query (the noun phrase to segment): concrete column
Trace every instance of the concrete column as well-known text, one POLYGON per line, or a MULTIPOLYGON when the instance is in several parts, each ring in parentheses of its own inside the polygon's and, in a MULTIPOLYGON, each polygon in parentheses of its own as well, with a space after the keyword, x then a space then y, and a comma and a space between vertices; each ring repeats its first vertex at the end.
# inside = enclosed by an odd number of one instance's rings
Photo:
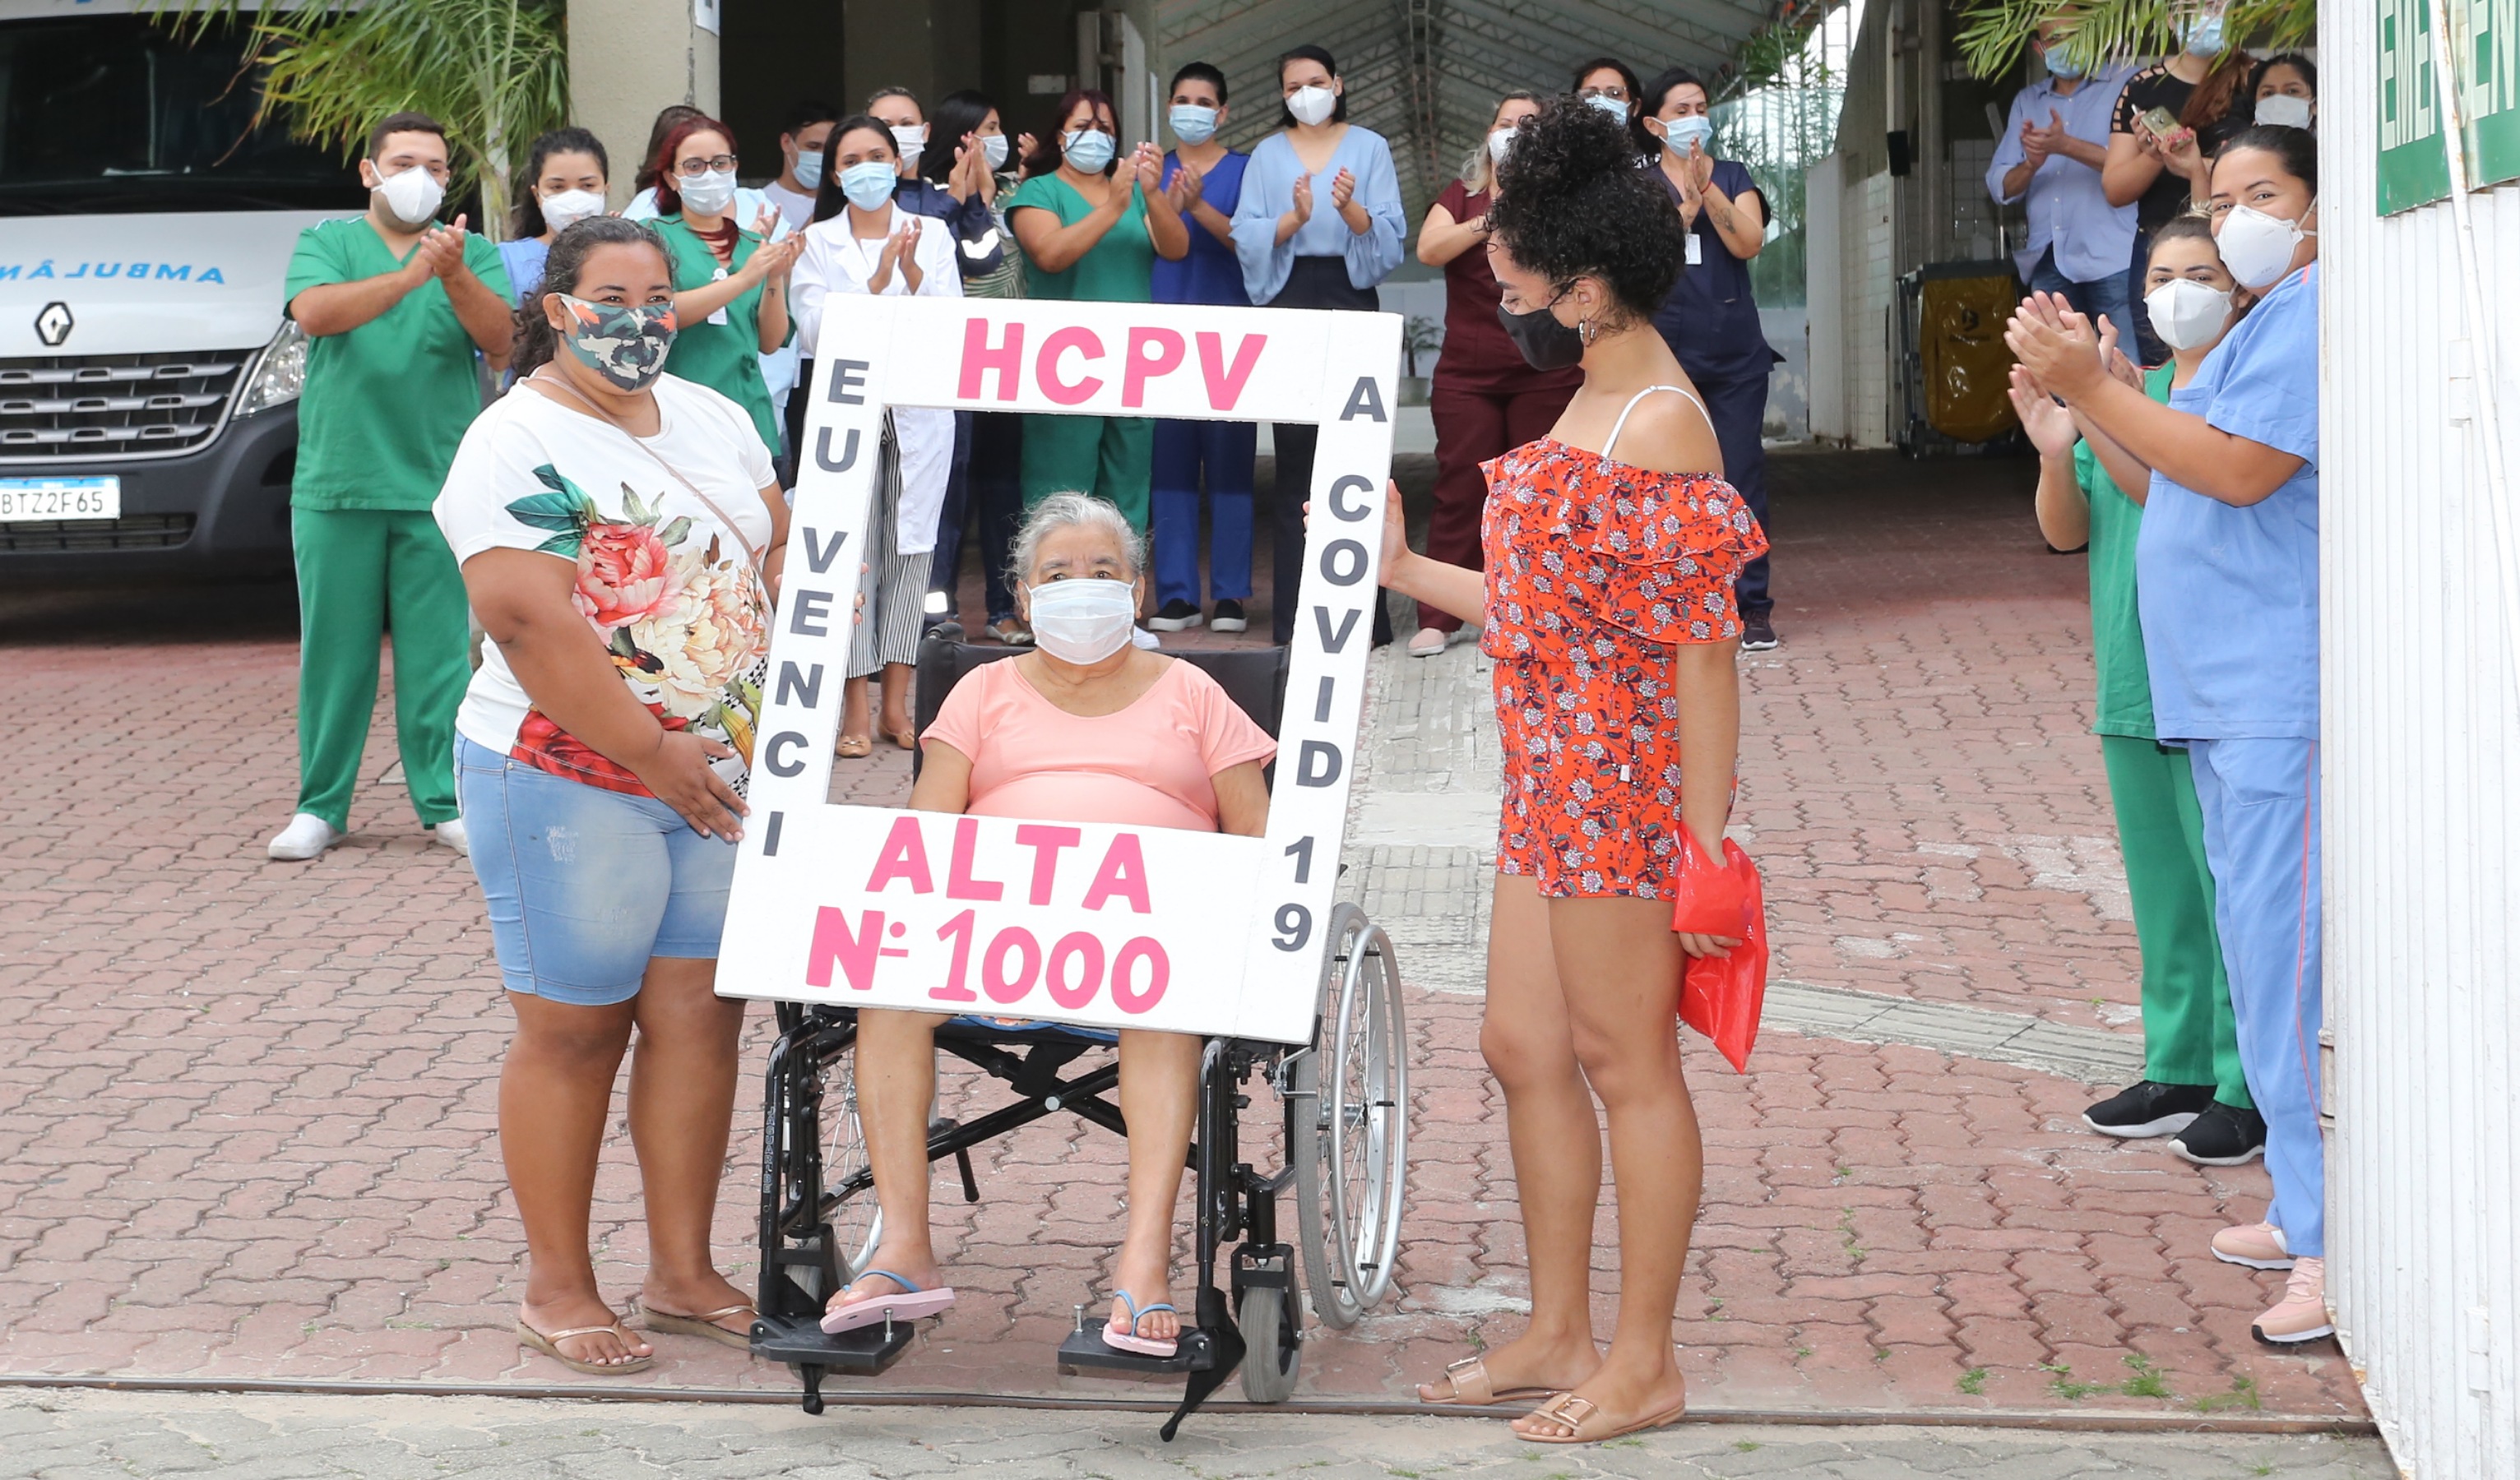
POLYGON ((629 200, 656 111, 683 102, 715 115, 720 106, 718 36, 695 25, 693 0, 572 0, 568 22, 572 118, 604 141, 611 162, 610 204, 617 209, 629 200))

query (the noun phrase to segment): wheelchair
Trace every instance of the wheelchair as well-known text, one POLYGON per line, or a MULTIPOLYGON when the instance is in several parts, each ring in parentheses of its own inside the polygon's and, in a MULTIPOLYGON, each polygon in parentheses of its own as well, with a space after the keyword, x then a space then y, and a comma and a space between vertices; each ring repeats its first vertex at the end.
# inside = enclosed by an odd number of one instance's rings
MULTIPOLYGON (((1391 1292, 1407 1175, 1407 1029, 1390 939, 1353 904, 1339 904, 1325 933, 1313 1036, 1302 1046, 1211 1037, 1201 1056, 1196 1121, 1189 1160, 1194 1206, 1194 1305, 1172 1358, 1120 1353, 1102 1340, 1102 1320, 1081 1315, 1058 1354, 1058 1371, 1185 1378, 1184 1397, 1160 1433, 1169 1442, 1184 1419, 1238 1370, 1247 1400, 1272 1405, 1292 1395, 1299 1370, 1303 1292, 1323 1326, 1346 1328, 1391 1292), (1283 1112, 1283 1153, 1277 1172, 1260 1172, 1240 1151, 1240 1123, 1255 1078, 1275 1091, 1283 1112), (1292 1192, 1292 1227, 1282 1228, 1281 1199, 1292 1192), (1231 1249, 1225 1291, 1218 1288, 1218 1266, 1231 1249)), ((796 1368, 806 1413, 821 1413, 826 1374, 880 1375, 910 1345, 913 1323, 892 1321, 832 1336, 819 1328, 825 1303, 862 1271, 880 1239, 880 1217, 857 1114, 854 1009, 781 1002, 766 1070, 754 1355, 796 1368)), ((1112 1034, 1043 1024, 1015 1028, 961 1017, 939 1027, 936 1047, 1007 1085, 1011 1100, 974 1120, 931 1122, 928 1159, 955 1161, 967 1202, 981 1197, 968 1148, 1062 1111, 1124 1136, 1112 1034)), ((1277 734, 1288 665, 1284 649, 1174 652, 1208 673, 1256 723, 1277 734)), ((955 683, 973 667, 1021 651, 931 638, 922 645, 915 695, 917 725, 923 734, 955 683)))

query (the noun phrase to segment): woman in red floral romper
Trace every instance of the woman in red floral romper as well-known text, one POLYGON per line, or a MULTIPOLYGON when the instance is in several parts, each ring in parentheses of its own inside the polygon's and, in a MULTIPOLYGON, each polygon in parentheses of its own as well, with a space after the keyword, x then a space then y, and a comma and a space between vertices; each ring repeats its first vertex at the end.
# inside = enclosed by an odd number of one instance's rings
POLYGON ((1419 1394, 1429 1402, 1482 1403, 1522 1392, 1543 1401, 1512 1427, 1535 1442, 1590 1443, 1677 1420, 1687 1401, 1672 1343, 1673 1313, 1701 1188, 1702 1144, 1681 1066, 1676 1008, 1686 958, 1723 953, 1738 941, 1672 932, 1670 891, 1685 829, 1708 856, 1721 857, 1738 739, 1736 573, 1767 547, 1756 523, 1722 475, 1721 452, 1702 407, 1650 319, 1681 269, 1685 243, 1661 194, 1635 173, 1624 132, 1602 112, 1570 100, 1553 103, 1516 132, 1488 247, 1507 327, 1538 369, 1580 363, 1586 380, 1550 435, 1489 463, 1483 575, 1411 553, 1392 497, 1381 564, 1388 587, 1484 624, 1483 649, 1492 657, 1506 778, 1481 1050, 1503 1088, 1530 1261, 1532 1323, 1520 1337, 1455 1366, 1419 1394), (1620 1310, 1607 1353, 1596 1347, 1590 1313, 1591 1242, 1602 1170, 1594 1096, 1605 1110, 1618 1198, 1620 1310))

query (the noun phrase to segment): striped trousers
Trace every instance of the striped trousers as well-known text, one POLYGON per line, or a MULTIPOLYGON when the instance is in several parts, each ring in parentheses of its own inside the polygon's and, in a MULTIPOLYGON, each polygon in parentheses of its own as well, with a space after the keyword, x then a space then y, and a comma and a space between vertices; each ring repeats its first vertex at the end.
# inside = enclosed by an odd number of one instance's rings
POLYGON ((923 606, 933 553, 900 554, 898 527, 903 482, 899 454, 888 416, 881 441, 874 506, 869 510, 861 590, 865 600, 862 614, 854 629, 847 677, 870 676, 888 664, 915 665, 923 626, 923 606))

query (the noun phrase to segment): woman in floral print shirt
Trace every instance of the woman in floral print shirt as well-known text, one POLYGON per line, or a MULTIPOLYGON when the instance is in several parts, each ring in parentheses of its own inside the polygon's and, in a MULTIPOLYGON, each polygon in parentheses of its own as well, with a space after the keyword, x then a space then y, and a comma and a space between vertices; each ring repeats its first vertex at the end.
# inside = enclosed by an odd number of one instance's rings
POLYGON ((1383 582, 1438 609, 1480 621, 1493 668, 1506 785, 1480 1046, 1502 1088, 1529 1257, 1532 1319, 1519 1337, 1459 1362, 1419 1393, 1426 1402, 1484 1404, 1525 1393, 1538 1407, 1512 1424, 1519 1439, 1588 1444, 1678 1420, 1687 1408, 1674 1351, 1674 1311, 1702 1186, 1702 1145, 1683 1069, 1675 1017, 1686 960, 1727 953, 1738 939, 1674 931, 1673 888, 1687 847, 1721 858, 1738 742, 1736 575, 1766 543, 1732 486, 1703 406, 1651 320, 1684 263, 1684 236, 1661 192, 1636 174, 1626 129, 1600 110, 1563 98, 1521 123, 1504 161, 1487 250, 1506 329, 1537 371, 1581 367, 1584 381, 1550 434, 1485 464, 1484 575, 1410 552, 1394 496, 1383 540, 1383 582), (1592 1316, 1592 1239, 1603 1169, 1595 1097, 1605 1111, 1618 1216, 1618 1319, 1606 1353, 1597 1347, 1592 1316))
POLYGON ((649 1366, 652 1348, 627 1331, 595 1281, 587 1239, 593 1186, 616 1069, 637 1028, 628 1113, 646 1198, 650 1266, 641 1295, 646 1326, 745 1347, 751 1305, 716 1269, 707 1238, 731 1123, 742 1005, 714 995, 713 976, 759 707, 787 512, 765 448, 745 411, 718 392, 660 373, 675 331, 670 264, 653 232, 638 224, 602 216, 570 226, 553 245, 540 293, 519 310, 518 385, 470 427, 434 508, 488 639, 457 720, 457 783, 476 830, 475 862, 517 1032, 502 1068, 500 1140, 530 1247, 518 1340, 577 1370, 609 1375, 649 1366))

